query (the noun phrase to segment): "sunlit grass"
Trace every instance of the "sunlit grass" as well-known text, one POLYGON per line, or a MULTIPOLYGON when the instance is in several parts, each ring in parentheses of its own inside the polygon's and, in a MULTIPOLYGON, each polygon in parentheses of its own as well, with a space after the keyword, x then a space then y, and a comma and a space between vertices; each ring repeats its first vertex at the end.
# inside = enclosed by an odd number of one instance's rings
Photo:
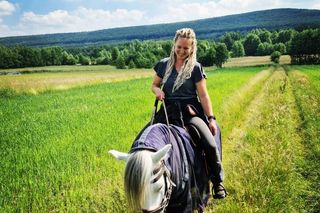
MULTIPOLYGON (((1 204, 5 211, 19 209, 23 210, 44 211, 68 210, 68 211, 112 209, 114 200, 110 199, 114 193, 123 194, 121 177, 124 164, 116 162, 107 155, 107 150, 114 148, 127 152, 134 138, 150 116, 150 111, 148 106, 152 106, 152 96, 149 90, 150 79, 126 82, 105 84, 88 87, 79 88, 61 92, 47 92, 41 95, 34 96, 24 95, 1 99, 1 116, 3 120, 1 124, 1 159, 2 165, 1 170, 1 204)), ((121 203, 121 208, 126 207, 121 203)))
MULTIPOLYGON (((80 212, 128 212, 122 184, 124 163, 115 160, 106 153, 110 148, 126 152, 140 130, 150 119, 154 97, 150 90, 152 78, 148 78, 90 85, 81 84, 68 90, 45 89, 36 95, 0 90, 0 158, 1 164, 0 187, 0 210, 4 212, 21 211, 46 212, 59 211, 80 212)), ((301 191, 307 189, 306 182, 301 176, 304 156, 301 152, 304 148, 301 144, 306 142, 305 135, 310 133, 315 144, 318 140, 319 124, 317 119, 309 121, 306 132, 299 133, 301 112, 311 119, 319 115, 310 110, 314 108, 319 109, 319 105, 312 107, 302 88, 293 96, 291 83, 281 69, 274 71, 265 67, 244 67, 242 68, 206 69, 208 76, 207 84, 217 119, 222 127, 224 150, 223 162, 225 166, 227 190, 231 193, 226 200, 213 203, 206 211, 229 212, 301 212, 308 201, 301 199, 301 191), (296 109, 296 97, 300 97, 305 106, 296 109)), ((308 91, 319 100, 319 93, 315 92, 319 86, 316 73, 306 68, 307 79, 311 86, 308 91)), ((49 73, 59 77, 62 73, 49 73)), ((304 81, 297 77, 299 84, 304 81)), ((70 71, 69 76, 76 75, 70 71)))
MULTIPOLYGON (((60 66, 54 66, 34 67, 17 68, 9 69, 0 69, 0 72, 7 72, 5 73, 12 72, 28 73, 45 72, 73 72, 77 71, 82 72, 95 72, 116 71, 124 71, 118 69, 114 66, 108 65, 62 65, 60 66)), ((143 70, 141 71, 151 70, 149 69, 130 69, 126 71, 134 71, 132 72, 139 71, 143 70)))
MULTIPOLYGON (((106 154, 109 149, 117 149, 123 151, 128 151, 133 140, 140 130, 150 119, 154 97, 150 90, 151 78, 88 86, 61 91, 46 91, 38 95, 21 95, 6 93, 1 99, 1 116, 3 120, 0 125, 1 131, 1 160, 2 164, 1 189, 1 205, 5 211, 9 210, 38 211, 93 211, 114 210, 113 212, 125 211, 126 207, 123 194, 122 181, 122 174, 124 163, 116 161, 106 154)), ((220 72, 208 72, 208 85, 216 85, 221 79, 225 79, 224 75, 237 86, 241 85, 260 71, 256 68, 247 71, 227 70, 220 72), (241 72, 243 74, 240 81, 241 72)), ((233 92, 235 88, 227 91, 222 95, 227 95, 233 92)))
POLYGON ((26 93, 37 94, 49 90, 64 90, 76 87, 97 84, 101 83, 121 81, 133 79, 149 77, 155 74, 150 70, 133 70, 115 71, 111 70, 101 71, 79 71, 81 70, 66 72, 50 72, 26 74, 14 76, 9 76, 5 75, 0 77, 0 89, 10 89, 15 91, 19 93, 26 93))
POLYGON ((226 185, 229 189, 230 195, 226 200, 220 202, 216 202, 215 212, 300 212, 304 210, 305 204, 301 196, 307 184, 299 172, 299 165, 303 156, 303 149, 301 143, 301 138, 297 131, 299 124, 299 120, 298 113, 295 107, 294 99, 291 86, 288 82, 285 72, 278 68, 273 74, 265 83, 261 90, 247 108, 245 116, 243 120, 243 125, 235 126, 231 138, 226 141, 226 145, 231 151, 224 156, 226 163, 225 168, 227 172, 226 185))
POLYGON ((320 169, 319 165, 320 157, 320 95, 320 66, 294 66, 289 72, 289 76, 294 86, 294 91, 296 103, 299 113, 300 118, 302 122, 299 127, 299 131, 303 134, 302 143, 305 148, 305 160, 302 164, 303 168, 301 172, 305 178, 310 182, 310 184, 303 196, 310 212, 317 212, 320 208, 320 169))
MULTIPOLYGON (((274 63, 270 61, 270 56, 248 56, 244 57, 231 58, 222 66, 227 67, 232 67, 251 66, 271 65, 274 63)), ((280 57, 280 64, 290 64, 291 62, 290 56, 288 55, 284 55, 280 57)))

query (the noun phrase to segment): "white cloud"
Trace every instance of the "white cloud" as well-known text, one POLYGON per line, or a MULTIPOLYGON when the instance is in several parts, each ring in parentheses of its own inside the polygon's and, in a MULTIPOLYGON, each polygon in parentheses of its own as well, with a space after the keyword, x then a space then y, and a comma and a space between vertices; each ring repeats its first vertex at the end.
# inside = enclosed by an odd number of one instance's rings
POLYGON ((6 25, 4 25, 0 24, 0 31, 3 32, 8 32, 9 31, 9 27, 6 25))
POLYGON ((3 24, 3 20, 2 17, 11 15, 15 10, 16 9, 14 5, 11 3, 7 1, 2 1, 0 0, 0 36, 8 36, 13 35, 13 33, 9 26, 8 26, 5 24, 3 24))
POLYGON ((223 12, 220 14, 223 15, 237 14, 241 13, 253 11, 270 9, 274 8, 278 8, 281 7, 280 1, 278 0, 269 0, 266 4, 262 4, 261 1, 251 0, 220 0, 218 3, 218 9, 217 7, 218 11, 220 7, 223 8, 223 12))
POLYGON ((166 12, 158 16, 153 17, 149 19, 149 23, 156 23, 163 22, 161 23, 170 22, 183 21, 199 19, 206 18, 217 17, 227 15, 236 14, 253 11, 267 9, 278 8, 282 6, 279 2, 279 0, 272 0, 268 1, 268 6, 262 4, 258 1, 254 0, 223 0, 203 2, 180 3, 178 7, 176 3, 180 0, 176 0, 176 2, 169 4, 166 12))
POLYGON ((22 17, 18 28, 26 32, 26 34, 40 34, 49 33, 70 32, 89 31, 108 28, 129 26, 141 24, 143 23, 144 16, 144 12, 136 10, 117 9, 113 11, 98 9, 93 9, 82 7, 80 7, 75 10, 70 12, 63 10, 56 10, 44 15, 33 13, 35 12, 25 12, 22 17))
POLYGON ((3 37, 8 36, 21 35, 26 34, 22 31, 21 31, 13 29, 7 25, 3 24, 2 25, 0 20, 0 33, 1 31, 0 36, 3 37))
POLYGON ((73 14, 74 16, 79 17, 83 17, 81 20, 82 23, 87 30, 91 30, 99 28, 121 27, 125 26, 129 26, 133 25, 140 24, 143 22, 144 14, 144 12, 137 10, 136 10, 117 9, 113 11, 105 10, 90 9, 82 7, 76 10, 73 14))
POLYGON ((15 11, 15 6, 11 3, 7 1, 0 1, 0 17, 3 16, 7 16, 13 14, 11 13, 15 11))
MULTIPOLYGON (((89 31, 117 27, 151 24, 164 23, 193 20, 205 18, 216 17, 253 11, 277 8, 309 8, 320 9, 319 1, 303 2, 291 0, 269 0, 267 4, 263 4, 259 1, 255 0, 212 0, 208 1, 202 0, 161 0, 161 4, 155 0, 103 0, 111 6, 115 3, 119 3, 125 8, 127 3, 134 3, 137 8, 150 8, 145 10, 123 9, 94 9, 86 7, 79 7, 73 10, 69 11, 61 9, 52 11, 46 14, 40 14, 36 12, 24 12, 21 18, 19 24, 13 26, 6 23, 1 23, 2 16, 7 16, 11 14, 17 9, 18 5, 14 5, 6 1, 0 0, 0 36, 6 36, 11 31, 13 35, 39 34, 50 33, 70 32, 89 31)), ((66 2, 79 2, 84 0, 62 0, 66 2)))
POLYGON ((27 12, 23 14, 22 21, 24 24, 31 25, 51 26, 56 26, 56 27, 68 25, 72 24, 76 21, 75 19, 76 17, 71 16, 67 11, 61 10, 57 10, 49 13, 45 15, 39 15, 32 12, 27 12))
POLYGON ((320 3, 317 3, 313 5, 312 8, 315 9, 320 9, 320 3))

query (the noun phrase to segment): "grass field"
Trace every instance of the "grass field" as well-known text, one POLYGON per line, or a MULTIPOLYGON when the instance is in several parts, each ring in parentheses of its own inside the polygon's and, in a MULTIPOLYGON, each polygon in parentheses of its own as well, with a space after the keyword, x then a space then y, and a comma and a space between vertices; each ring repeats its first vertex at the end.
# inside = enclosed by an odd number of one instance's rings
MULTIPOLYGON (((91 68, 91 70, 78 69, 78 66, 71 66, 67 68, 61 68, 60 67, 61 71, 55 71, 49 70, 45 72, 41 72, 35 71, 29 74, 17 75, 16 76, 6 75, 0 76, 0 89, 8 89, 13 90, 18 93, 26 93, 37 94, 45 91, 52 90, 64 90, 69 89, 74 87, 85 86, 109 82, 112 82, 128 80, 153 76, 155 74, 150 70, 121 70, 109 69, 109 66, 103 66, 97 68, 96 70, 97 66, 85 67, 87 69, 91 68)), ((51 67, 52 69, 57 67, 51 67)))
MULTIPOLYGON (((13 72, 17 72, 26 74, 30 73, 53 72, 104 72, 109 72, 120 71, 113 66, 107 65, 87 65, 89 66, 83 65, 75 65, 69 66, 71 65, 66 65, 64 66, 55 66, 35 67, 18 68, 12 69, 0 69, 0 73, 3 72, 8 73, 13 72)), ((130 69, 130 71, 145 71, 150 69, 130 69)))
POLYGON ((299 124, 299 129, 303 135, 302 142, 305 152, 305 160, 302 162, 304 169, 301 174, 306 178, 310 180, 310 184, 308 186, 308 192, 304 195, 307 205, 310 208, 315 210, 315 212, 320 210, 320 168, 319 170, 320 155, 320 100, 319 96, 320 92, 320 81, 319 66, 296 66, 291 69, 287 67, 289 71, 289 76, 294 86, 294 91, 296 104, 301 122, 299 124))
MULTIPOLYGON (((248 56, 250 57, 246 57, 230 58, 224 65, 224 67, 231 67, 250 66, 255 66, 268 65, 272 65, 272 63, 270 59, 270 56, 248 56)), ((291 61, 290 56, 286 55, 284 55, 280 57, 280 64, 290 64, 291 61)))
MULTIPOLYGON (((107 65, 103 65, 99 66, 59 66, 37 67, 27 68, 5 69, 0 69, 0 73, 4 73, 8 74, 12 73, 16 75, 0 75, 0 89, 4 90, 4 89, 13 91, 17 93, 23 93, 36 94, 51 90, 64 90, 76 87, 85 86, 109 82, 128 80, 153 76, 154 74, 153 69, 140 69, 118 70, 115 67, 107 65)), ((269 56, 257 56, 251 57, 232 58, 223 66, 227 68, 235 67, 262 66, 267 66, 272 64, 269 56)), ((286 64, 290 63, 290 57, 285 55, 281 57, 281 64, 286 64)), ((213 71, 215 68, 211 67, 206 69, 213 71)))
MULTIPOLYGON (((33 73, 29 75, 13 76, 0 76, 1 85, 0 114, 0 159, 1 163, 0 188, 0 212, 20 211, 45 212, 67 211, 72 212, 84 211, 97 212, 129 212, 124 196, 122 179, 124 164, 115 160, 106 153, 110 148, 127 152, 133 140, 140 130, 150 118, 154 96, 150 92, 151 77, 136 79, 130 76, 124 81, 106 83, 81 81, 64 90, 43 86, 33 80, 35 92, 31 92, 28 86, 3 86, 5 77, 17 78, 27 76, 35 77, 40 74, 42 78, 48 77, 48 73, 33 73)), ((213 107, 223 131, 223 160, 226 176, 225 184, 230 194, 226 200, 212 201, 206 212, 319 212, 320 170, 318 164, 320 157, 320 120, 320 97, 319 66, 287 66, 227 68, 212 70, 208 69, 208 89, 213 102, 213 107)), ((27 85, 27 79, 21 78, 20 83, 27 85)), ((59 77, 59 73, 50 73, 59 77)))

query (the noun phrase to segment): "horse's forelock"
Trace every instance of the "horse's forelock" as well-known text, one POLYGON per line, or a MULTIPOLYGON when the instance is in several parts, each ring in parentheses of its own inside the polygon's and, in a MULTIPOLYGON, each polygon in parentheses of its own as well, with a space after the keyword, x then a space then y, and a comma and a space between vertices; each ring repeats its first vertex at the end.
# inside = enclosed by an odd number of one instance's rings
POLYGON ((132 208, 137 209, 141 209, 141 201, 145 198, 145 193, 149 190, 152 171, 152 161, 150 155, 150 151, 137 151, 132 154, 128 160, 126 165, 124 177, 124 182, 126 194, 129 204, 132 208))

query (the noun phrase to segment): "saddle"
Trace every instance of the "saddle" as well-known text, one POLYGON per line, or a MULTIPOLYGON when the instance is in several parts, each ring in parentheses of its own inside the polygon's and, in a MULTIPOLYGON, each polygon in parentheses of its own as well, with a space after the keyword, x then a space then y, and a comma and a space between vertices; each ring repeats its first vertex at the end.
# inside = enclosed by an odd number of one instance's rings
MULTIPOLYGON (((190 123, 189 122, 186 126, 186 129, 190 135, 195 146, 197 146, 197 145, 201 139, 201 137, 200 133, 198 129, 194 124, 190 123)), ((193 106, 194 105, 188 104, 185 110, 187 114, 191 117, 195 117, 199 115, 199 114, 198 110, 193 106)))

